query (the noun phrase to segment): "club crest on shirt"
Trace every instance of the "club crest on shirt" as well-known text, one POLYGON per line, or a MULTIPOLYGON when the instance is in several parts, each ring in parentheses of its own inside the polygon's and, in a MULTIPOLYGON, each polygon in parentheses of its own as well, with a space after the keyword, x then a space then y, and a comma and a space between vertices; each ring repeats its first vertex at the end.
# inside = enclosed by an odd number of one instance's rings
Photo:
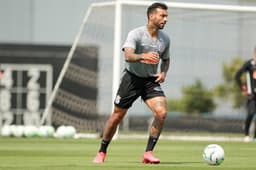
POLYGON ((159 39, 158 46, 159 51, 162 52, 164 51, 165 47, 163 39, 159 39))

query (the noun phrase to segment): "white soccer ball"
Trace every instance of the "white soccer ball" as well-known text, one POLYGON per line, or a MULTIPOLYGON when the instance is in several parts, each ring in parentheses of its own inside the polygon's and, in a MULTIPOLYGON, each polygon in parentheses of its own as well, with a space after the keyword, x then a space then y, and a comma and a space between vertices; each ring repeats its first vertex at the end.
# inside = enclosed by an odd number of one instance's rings
POLYGON ((76 129, 72 126, 66 126, 66 130, 65 137, 68 138, 74 138, 74 137, 76 133, 76 129))
POLYGON ((45 126, 45 127, 47 130, 47 136, 49 137, 53 137, 55 132, 55 130, 53 126, 47 125, 49 126, 45 126))
POLYGON ((39 137, 53 137, 55 131, 53 127, 51 126, 40 126, 39 129, 39 137))
POLYGON ((203 155, 202 155, 204 160, 206 160, 204 161, 210 165, 220 165, 224 160, 224 150, 220 145, 214 144, 210 144, 204 148, 203 155))
POLYGON ((47 130, 45 126, 40 126, 38 130, 38 133, 39 137, 48 137, 47 130))
POLYGON ((24 131, 24 136, 27 137, 37 137, 38 135, 38 128, 36 126, 32 126, 28 125, 30 126, 25 126, 24 131))
POLYGON ((59 126, 56 131, 55 136, 55 137, 60 138, 65 138, 66 130, 66 126, 62 125, 63 126, 59 126))
POLYGON ((6 137, 12 136, 11 135, 11 126, 9 125, 4 125, 1 130, 1 136, 6 137))
POLYGON ((24 133, 24 127, 21 125, 11 125, 11 135, 15 137, 22 137, 24 133))
POLYGON ((74 138, 74 137, 76 133, 76 129, 72 126, 67 126, 61 125, 63 126, 59 126, 56 131, 55 136, 55 137, 60 138, 74 138))

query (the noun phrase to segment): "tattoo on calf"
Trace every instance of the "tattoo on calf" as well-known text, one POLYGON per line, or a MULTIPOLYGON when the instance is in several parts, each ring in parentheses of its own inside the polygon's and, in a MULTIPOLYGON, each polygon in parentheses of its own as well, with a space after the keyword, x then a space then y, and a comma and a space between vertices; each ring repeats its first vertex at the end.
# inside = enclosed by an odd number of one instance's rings
POLYGON ((158 138, 162 130, 163 124, 156 120, 154 120, 151 127, 150 131, 150 135, 154 137, 158 138))

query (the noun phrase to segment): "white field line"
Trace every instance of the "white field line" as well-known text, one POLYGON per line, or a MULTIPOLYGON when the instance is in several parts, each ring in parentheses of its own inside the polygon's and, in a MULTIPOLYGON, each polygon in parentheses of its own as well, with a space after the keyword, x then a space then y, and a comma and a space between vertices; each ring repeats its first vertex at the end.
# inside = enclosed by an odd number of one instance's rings
MULTIPOLYGON (((243 138, 241 137, 215 136, 183 136, 171 135, 169 136, 163 135, 159 137, 161 138, 160 139, 170 140, 177 141, 220 141, 218 142, 223 141, 238 142, 242 142, 243 140, 243 138)), ((136 134, 128 134, 130 135, 124 134, 119 134, 118 137, 118 139, 147 139, 148 137, 148 135, 136 134)), ((95 134, 89 133, 88 134, 78 133, 80 134, 76 134, 75 138, 99 138, 99 134, 95 134)))

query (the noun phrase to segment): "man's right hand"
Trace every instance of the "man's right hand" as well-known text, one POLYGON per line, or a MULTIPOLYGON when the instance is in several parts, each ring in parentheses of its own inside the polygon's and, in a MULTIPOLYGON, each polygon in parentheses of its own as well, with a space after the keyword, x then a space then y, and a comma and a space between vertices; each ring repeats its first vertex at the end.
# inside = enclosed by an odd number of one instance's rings
POLYGON ((141 62, 147 64, 158 64, 159 62, 159 58, 160 60, 159 55, 157 52, 146 52, 148 53, 143 53, 142 57, 140 61, 141 62))

